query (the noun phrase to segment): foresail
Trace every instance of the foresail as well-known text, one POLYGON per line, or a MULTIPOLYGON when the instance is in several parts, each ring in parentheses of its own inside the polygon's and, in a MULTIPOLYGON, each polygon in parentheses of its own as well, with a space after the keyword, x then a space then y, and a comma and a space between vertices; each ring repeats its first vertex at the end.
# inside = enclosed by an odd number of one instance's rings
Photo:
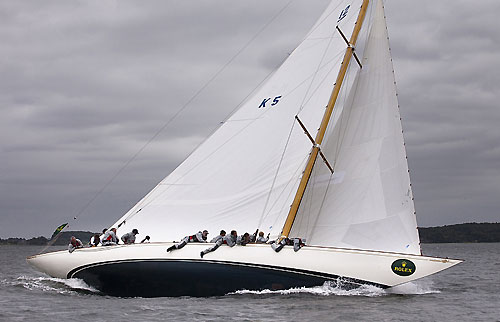
POLYGON ((232 116, 176 169, 135 206, 114 224, 115 228, 120 224, 119 235, 136 227, 143 234, 150 235, 153 241, 171 241, 201 229, 207 229, 213 234, 221 229, 253 232, 258 228, 276 237, 280 234, 286 216, 295 192, 311 147, 311 143, 297 124, 294 116, 299 115, 305 126, 315 133, 327 103, 347 45, 336 28, 337 24, 345 34, 351 34, 362 0, 351 1, 333 1, 303 41, 265 84, 232 116))
POLYGON ((307 244, 416 254, 420 254, 420 247, 402 132, 393 71, 382 1, 375 6, 373 21, 362 59, 362 66, 349 89, 349 97, 337 104, 337 113, 329 126, 327 141, 322 144, 322 151, 333 165, 334 175, 322 164, 321 160, 317 160, 298 214, 293 226, 290 236, 299 236, 307 238, 307 244))

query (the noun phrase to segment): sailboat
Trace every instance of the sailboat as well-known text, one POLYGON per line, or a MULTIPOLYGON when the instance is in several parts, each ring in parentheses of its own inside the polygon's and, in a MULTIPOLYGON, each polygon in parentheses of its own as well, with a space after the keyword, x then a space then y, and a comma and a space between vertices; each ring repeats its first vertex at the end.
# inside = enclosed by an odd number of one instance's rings
POLYGON ((334 0, 299 45, 265 83, 197 149, 138 203, 111 226, 117 228, 119 236, 134 229, 151 237, 152 243, 78 249, 72 253, 61 251, 30 256, 27 261, 41 271, 58 278, 80 278, 106 294, 120 296, 203 296, 222 295, 239 290, 281 289, 322 285, 326 282, 352 287, 367 284, 388 288, 430 275, 458 264, 460 260, 422 256, 421 251, 386 24, 382 0, 334 0), (231 247, 223 246, 201 258, 199 254, 213 243, 188 243, 184 248, 171 252, 165 251, 174 241, 204 228, 216 235, 221 229, 253 232, 256 228, 270 234, 271 239, 301 238, 306 240, 306 246, 296 252, 289 246, 276 253, 269 244, 253 244, 231 247))

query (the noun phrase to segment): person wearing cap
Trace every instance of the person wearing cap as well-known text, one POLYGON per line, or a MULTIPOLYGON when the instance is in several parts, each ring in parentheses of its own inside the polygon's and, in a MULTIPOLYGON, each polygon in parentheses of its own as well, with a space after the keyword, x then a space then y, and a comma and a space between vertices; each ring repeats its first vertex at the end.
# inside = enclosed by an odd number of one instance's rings
POLYGON ((194 242, 201 243, 207 243, 208 232, 209 231, 205 230, 204 231, 200 231, 194 235, 186 236, 177 244, 171 246, 167 249, 167 253, 176 249, 180 249, 186 245, 188 243, 194 242))
POLYGON ((136 237, 135 236, 139 233, 137 229, 133 229, 132 232, 127 233, 122 236, 121 239, 122 240, 124 244, 134 244, 135 242, 136 237))

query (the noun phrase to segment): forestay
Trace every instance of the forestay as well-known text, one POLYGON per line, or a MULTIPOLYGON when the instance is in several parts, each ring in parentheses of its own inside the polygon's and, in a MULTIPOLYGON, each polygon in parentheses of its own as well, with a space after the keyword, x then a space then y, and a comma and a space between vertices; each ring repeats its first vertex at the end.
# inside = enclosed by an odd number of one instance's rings
POLYGON ((345 104, 339 103, 334 119, 330 125, 327 140, 321 149, 333 165, 334 175, 318 159, 290 235, 307 237, 309 244, 416 254, 420 254, 420 247, 402 132, 392 63, 382 2, 381 0, 376 6, 372 25, 362 60, 362 68, 357 74, 345 104))

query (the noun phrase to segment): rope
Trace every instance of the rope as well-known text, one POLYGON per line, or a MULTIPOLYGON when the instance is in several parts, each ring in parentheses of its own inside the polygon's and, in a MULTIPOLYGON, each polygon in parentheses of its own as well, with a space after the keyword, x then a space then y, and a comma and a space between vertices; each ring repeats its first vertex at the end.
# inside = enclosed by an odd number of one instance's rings
POLYGON ((278 176, 278 174, 281 168, 282 162, 284 158, 287 148, 289 144, 292 133, 296 123, 295 118, 294 120, 291 127, 282 153, 273 179, 272 184, 267 195, 267 196, 258 224, 259 228, 260 227, 265 217, 268 217, 265 214, 266 209, 268 204, 278 176))

